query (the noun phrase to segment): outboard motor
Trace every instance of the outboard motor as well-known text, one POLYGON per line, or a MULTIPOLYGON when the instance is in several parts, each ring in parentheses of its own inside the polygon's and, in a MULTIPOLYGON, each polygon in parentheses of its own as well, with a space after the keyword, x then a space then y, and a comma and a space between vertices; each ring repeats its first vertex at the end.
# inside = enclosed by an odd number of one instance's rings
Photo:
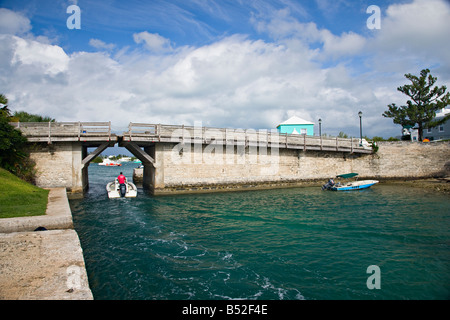
POLYGON ((126 191, 126 185, 124 184, 120 184, 120 195, 121 197, 125 197, 126 191))
POLYGON ((322 186, 322 190, 330 190, 335 184, 334 180, 331 178, 326 184, 322 186))

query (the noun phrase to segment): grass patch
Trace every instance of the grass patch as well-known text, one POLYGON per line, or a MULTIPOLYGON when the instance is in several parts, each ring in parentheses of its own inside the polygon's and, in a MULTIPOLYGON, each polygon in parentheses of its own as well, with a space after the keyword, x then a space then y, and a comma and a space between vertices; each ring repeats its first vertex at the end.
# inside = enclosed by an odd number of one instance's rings
POLYGON ((49 190, 42 189, 24 181, 0 167, 0 218, 5 218, 29 216, 45 215, 48 199, 49 190))

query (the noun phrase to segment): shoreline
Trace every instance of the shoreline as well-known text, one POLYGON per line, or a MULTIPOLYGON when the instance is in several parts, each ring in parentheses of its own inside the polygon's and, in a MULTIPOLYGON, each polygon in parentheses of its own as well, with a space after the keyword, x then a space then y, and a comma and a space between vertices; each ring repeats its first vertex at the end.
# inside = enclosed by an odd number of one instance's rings
POLYGON ((450 194, 450 176, 447 176, 443 178, 428 178, 402 179, 388 180, 382 181, 383 184, 388 185, 400 185, 420 189, 431 191, 434 191, 445 194, 450 194))
MULTIPOLYGON (((268 190, 308 187, 320 187, 328 181, 321 179, 316 180, 291 181, 269 182, 239 183, 221 184, 194 184, 186 185, 168 186, 162 189, 158 189, 154 190, 154 197, 171 195, 212 193, 249 191, 268 190)), ((443 178, 435 178, 431 177, 417 178, 404 177, 398 178, 363 177, 359 178, 360 181, 369 179, 378 180, 380 185, 399 185, 447 194, 450 194, 450 176, 443 178)))
POLYGON ((78 235, 73 227, 72 216, 65 188, 50 189, 46 214, 42 216, 10 218, 0 218, 0 300, 92 300, 93 296, 89 286, 83 253, 78 235))

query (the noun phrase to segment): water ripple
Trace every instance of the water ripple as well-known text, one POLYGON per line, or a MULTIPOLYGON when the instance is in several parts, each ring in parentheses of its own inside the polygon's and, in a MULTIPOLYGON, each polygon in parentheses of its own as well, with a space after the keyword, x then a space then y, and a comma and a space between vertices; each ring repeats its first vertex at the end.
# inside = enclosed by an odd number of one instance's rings
MULTIPOLYGON (((160 197, 152 197, 139 190, 138 198, 108 200, 103 185, 116 173, 92 166, 90 172, 91 188, 85 199, 71 201, 74 223, 82 244, 91 288, 96 299, 354 299, 446 299, 450 297, 450 256, 450 201, 445 196, 403 188, 379 185, 363 192, 323 192, 318 188, 310 188, 160 197), (369 290, 366 285, 368 265, 376 264, 381 268, 382 290, 369 290)), ((131 167, 120 168, 130 177, 131 167)))

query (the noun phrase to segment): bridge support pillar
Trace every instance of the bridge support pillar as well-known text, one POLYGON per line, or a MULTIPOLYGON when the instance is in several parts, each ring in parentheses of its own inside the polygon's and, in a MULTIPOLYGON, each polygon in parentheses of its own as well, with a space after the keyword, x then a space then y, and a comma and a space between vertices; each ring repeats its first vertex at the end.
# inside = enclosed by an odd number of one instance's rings
POLYGON ((149 190, 153 193, 155 193, 155 190, 159 188, 164 188, 164 157, 160 155, 159 150, 163 148, 163 144, 152 144, 141 146, 134 142, 126 142, 122 141, 118 146, 124 147, 128 150, 140 160, 144 166, 143 175, 143 188, 149 190))
POLYGON ((38 143, 33 145, 30 150, 30 157, 36 164, 36 169, 37 173, 35 182, 37 186, 44 188, 51 188, 64 187, 70 192, 78 193, 82 192, 87 183, 87 170, 84 171, 82 163, 83 156, 86 154, 86 148, 84 148, 81 142, 61 142, 56 144, 38 143))

